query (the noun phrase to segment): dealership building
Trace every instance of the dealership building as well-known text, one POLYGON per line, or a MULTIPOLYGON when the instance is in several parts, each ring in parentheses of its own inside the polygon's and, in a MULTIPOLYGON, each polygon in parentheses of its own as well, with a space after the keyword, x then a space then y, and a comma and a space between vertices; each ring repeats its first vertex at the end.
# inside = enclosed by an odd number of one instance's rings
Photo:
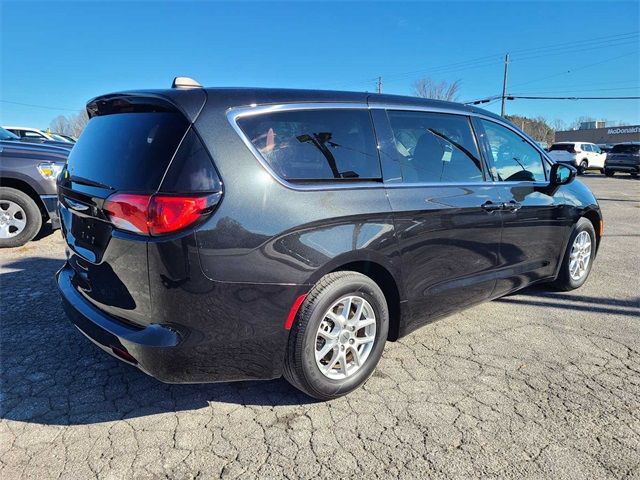
POLYGON ((640 125, 606 127, 605 122, 600 121, 596 122, 586 122, 582 124, 579 129, 566 131, 555 131, 555 142, 571 141, 582 142, 588 142, 598 144, 611 144, 634 141, 640 141, 640 125))

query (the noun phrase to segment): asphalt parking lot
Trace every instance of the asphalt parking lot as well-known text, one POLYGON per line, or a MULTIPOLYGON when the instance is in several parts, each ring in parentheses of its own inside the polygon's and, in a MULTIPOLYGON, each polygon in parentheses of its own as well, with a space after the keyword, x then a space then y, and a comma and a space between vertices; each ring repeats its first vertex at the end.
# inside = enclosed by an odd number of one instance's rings
POLYGON ((593 174, 585 179, 599 199, 607 222, 604 240, 589 281, 581 290, 560 294, 538 287, 466 311, 429 325, 397 343, 388 344, 376 373, 363 388, 345 398, 325 403, 313 402, 282 381, 202 385, 164 385, 101 352, 73 328, 62 311, 53 276, 63 260, 63 244, 59 232, 49 233, 21 248, 0 251, 1 318, 0 323, 0 478, 188 478, 237 477, 342 478, 355 476, 415 478, 419 477, 466 478, 472 476, 576 478, 640 478, 640 181, 621 176, 609 178, 593 174))

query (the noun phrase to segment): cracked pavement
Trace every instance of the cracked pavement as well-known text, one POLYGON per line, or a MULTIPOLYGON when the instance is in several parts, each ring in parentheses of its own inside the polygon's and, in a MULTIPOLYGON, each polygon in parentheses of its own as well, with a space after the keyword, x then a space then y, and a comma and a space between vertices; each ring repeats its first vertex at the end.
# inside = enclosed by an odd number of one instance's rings
POLYGON ((64 257, 60 232, 50 233, 23 247, 0 251, 0 479, 38 478, 234 478, 399 477, 471 478, 475 477, 640 478, 640 181, 621 176, 610 178, 592 174, 585 178, 598 197, 605 216, 605 238, 587 284, 574 292, 557 293, 539 286, 465 311, 429 325, 395 343, 388 343, 376 372, 363 388, 344 398, 324 403, 312 401, 282 381, 197 385, 165 385, 102 352, 74 329, 63 313, 53 277, 64 257))

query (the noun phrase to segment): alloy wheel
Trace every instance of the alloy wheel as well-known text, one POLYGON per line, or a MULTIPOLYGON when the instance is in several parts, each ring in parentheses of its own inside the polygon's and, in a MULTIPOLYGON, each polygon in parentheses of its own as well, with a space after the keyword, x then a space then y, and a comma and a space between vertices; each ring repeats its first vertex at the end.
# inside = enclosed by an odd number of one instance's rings
POLYGON ((356 295, 350 295, 342 298, 335 302, 326 312, 320 324, 316 334, 315 358, 318 368, 327 378, 341 380, 353 375, 363 366, 369 357, 375 343, 376 327, 376 319, 374 309, 366 299, 356 295))
POLYGON ((591 255, 592 244, 590 234, 586 231, 581 231, 575 238, 571 249, 569 261, 569 272, 572 279, 576 281, 581 279, 586 273, 588 269, 591 255))

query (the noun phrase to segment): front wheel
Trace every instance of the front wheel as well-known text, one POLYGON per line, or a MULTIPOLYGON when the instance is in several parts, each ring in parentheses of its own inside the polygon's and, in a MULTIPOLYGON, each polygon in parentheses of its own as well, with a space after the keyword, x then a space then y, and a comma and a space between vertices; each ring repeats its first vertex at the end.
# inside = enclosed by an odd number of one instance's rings
POLYGON ((312 397, 323 401, 343 396, 361 386, 372 374, 382 354, 389 329, 389 314, 385 297, 379 286, 370 278, 357 272, 343 271, 326 274, 309 292, 298 313, 290 333, 284 371, 284 376, 291 384, 312 397))
POLYGON ((588 219, 582 217, 576 224, 572 232, 567 246, 558 277, 554 282, 554 286, 560 290, 566 291, 578 288, 586 282, 591 269, 596 250, 596 239, 594 227, 588 219))
POLYGON ((606 177, 613 177, 615 173, 614 171, 609 169, 605 169, 604 173, 606 177))
POLYGON ((0 187, 0 247, 15 247, 23 245, 33 239, 39 231, 42 225, 42 214, 33 199, 23 192, 14 188, 4 187, 0 187))

